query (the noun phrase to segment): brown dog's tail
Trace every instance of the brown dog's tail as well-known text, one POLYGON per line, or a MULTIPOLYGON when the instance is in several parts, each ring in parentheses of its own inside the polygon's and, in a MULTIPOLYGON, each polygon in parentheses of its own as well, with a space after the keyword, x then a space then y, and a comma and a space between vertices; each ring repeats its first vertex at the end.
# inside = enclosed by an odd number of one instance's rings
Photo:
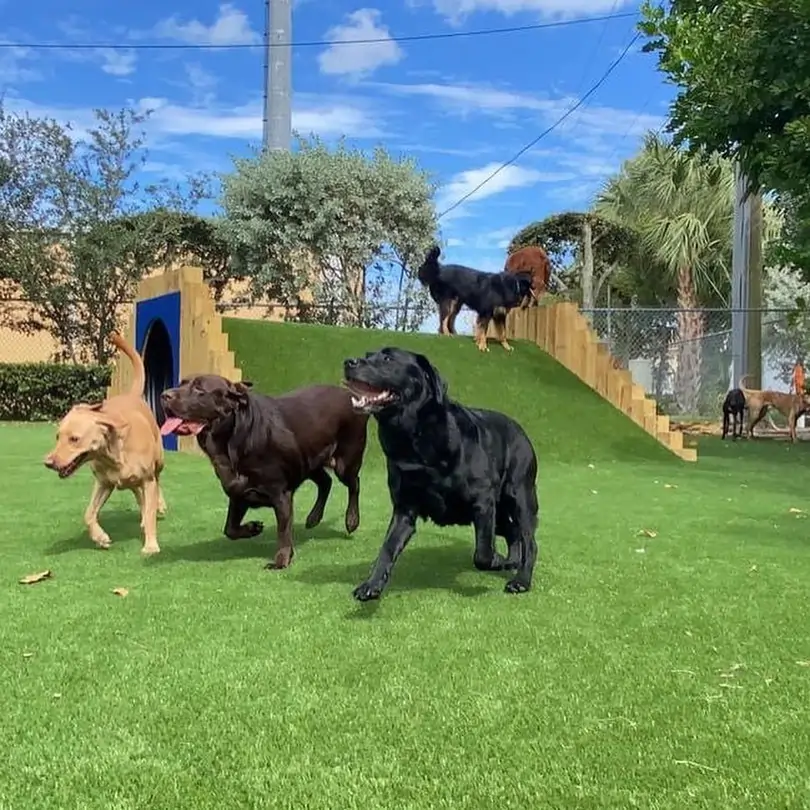
POLYGON ((738 388, 743 391, 746 390, 744 383, 746 379, 751 375, 749 374, 744 374, 740 379, 738 383, 738 388))
POLYGON ((119 351, 126 355, 132 364, 134 373, 130 394, 142 398, 145 384, 145 368, 141 357, 135 349, 125 341, 121 335, 117 332, 112 332, 110 336, 111 341, 119 351))

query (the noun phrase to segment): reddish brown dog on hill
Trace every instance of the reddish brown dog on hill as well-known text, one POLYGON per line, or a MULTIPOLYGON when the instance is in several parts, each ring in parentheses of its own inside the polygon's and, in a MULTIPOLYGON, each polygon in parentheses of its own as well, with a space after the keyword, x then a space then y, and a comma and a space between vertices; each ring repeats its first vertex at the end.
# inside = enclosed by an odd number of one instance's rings
POLYGON ((223 534, 233 540, 255 537, 264 530, 260 521, 242 522, 249 509, 268 506, 275 511, 278 541, 275 557, 266 568, 285 569, 293 559, 293 495, 305 480, 313 481, 317 488, 316 501, 306 519, 306 528, 313 528, 321 522, 333 482, 327 470, 331 469, 348 490, 348 503, 345 515, 346 532, 350 534, 359 526, 359 475, 366 443, 368 415, 354 412, 351 393, 343 388, 324 385, 309 386, 280 396, 271 397, 252 391, 250 383, 232 381, 214 374, 203 374, 183 381, 176 387, 162 392, 161 399, 166 418, 161 430, 164 434, 195 435, 200 447, 209 458, 229 503, 223 534))
POLYGON ((57 472, 60 478, 68 478, 86 462, 91 466, 95 481, 90 503, 85 514, 85 522, 92 540, 99 548, 107 549, 112 541, 98 522, 99 512, 115 489, 127 489, 133 492, 140 508, 143 537, 142 553, 146 556, 160 552, 157 537, 157 515, 165 513, 165 505, 159 483, 164 461, 160 432, 154 416, 143 398, 145 371, 141 357, 119 334, 113 333, 110 338, 113 344, 128 357, 133 366, 133 382, 129 392, 111 397, 97 404, 78 403, 72 408, 59 424, 56 445, 45 459, 45 466, 57 472))
POLYGON ((744 375, 740 380, 738 387, 743 392, 748 412, 748 437, 753 439, 753 429, 764 417, 771 407, 775 408, 786 418, 791 441, 796 443, 796 423, 799 417, 810 409, 810 397, 806 394, 796 394, 770 390, 750 389, 745 388, 743 384, 748 375, 744 375))
POLYGON ((551 265, 546 252, 541 246, 528 246, 516 250, 508 256, 505 265, 505 271, 514 274, 531 274, 532 286, 530 295, 525 297, 520 308, 527 308, 532 302, 536 303, 542 294, 547 290, 551 273, 551 265))

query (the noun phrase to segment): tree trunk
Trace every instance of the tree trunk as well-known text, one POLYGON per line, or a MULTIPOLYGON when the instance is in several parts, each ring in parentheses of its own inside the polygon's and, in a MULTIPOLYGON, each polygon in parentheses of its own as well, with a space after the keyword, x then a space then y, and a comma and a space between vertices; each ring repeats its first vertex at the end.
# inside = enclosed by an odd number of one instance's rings
POLYGON ((678 336, 677 362, 674 387, 676 401, 681 413, 695 415, 699 412, 704 322, 703 313, 698 310, 698 302, 691 267, 682 267, 678 273, 678 301, 679 309, 677 318, 678 336))
POLYGON ((593 248, 593 241, 591 224, 587 217, 583 217, 581 233, 582 243, 582 261, 581 278, 582 300, 582 309, 588 311, 593 309, 594 305, 594 271, 593 248))

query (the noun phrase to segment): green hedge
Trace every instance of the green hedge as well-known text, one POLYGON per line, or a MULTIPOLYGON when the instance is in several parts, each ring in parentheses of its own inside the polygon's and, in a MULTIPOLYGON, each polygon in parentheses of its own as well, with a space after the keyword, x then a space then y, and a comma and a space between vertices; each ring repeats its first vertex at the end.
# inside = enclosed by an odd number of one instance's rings
POLYGON ((106 389, 110 381, 112 367, 104 366, 79 366, 67 364, 35 363, 18 364, 0 364, 0 421, 58 421, 77 402, 98 402, 106 396, 106 389))

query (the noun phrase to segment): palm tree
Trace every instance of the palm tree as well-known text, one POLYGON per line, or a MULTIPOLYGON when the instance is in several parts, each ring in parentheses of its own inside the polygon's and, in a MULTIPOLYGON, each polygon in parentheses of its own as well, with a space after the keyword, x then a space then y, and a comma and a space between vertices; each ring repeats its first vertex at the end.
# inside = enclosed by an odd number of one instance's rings
POLYGON ((699 382, 702 359, 702 341, 705 325, 700 306, 711 302, 716 305, 727 298, 730 283, 731 251, 734 199, 734 174, 731 162, 721 156, 701 154, 691 155, 652 133, 646 136, 640 153, 624 165, 618 175, 610 179, 599 194, 594 207, 595 213, 636 233, 643 253, 650 257, 650 270, 667 273, 677 292, 677 326, 679 345, 675 378, 675 398, 683 412, 697 412, 700 397, 699 382))

